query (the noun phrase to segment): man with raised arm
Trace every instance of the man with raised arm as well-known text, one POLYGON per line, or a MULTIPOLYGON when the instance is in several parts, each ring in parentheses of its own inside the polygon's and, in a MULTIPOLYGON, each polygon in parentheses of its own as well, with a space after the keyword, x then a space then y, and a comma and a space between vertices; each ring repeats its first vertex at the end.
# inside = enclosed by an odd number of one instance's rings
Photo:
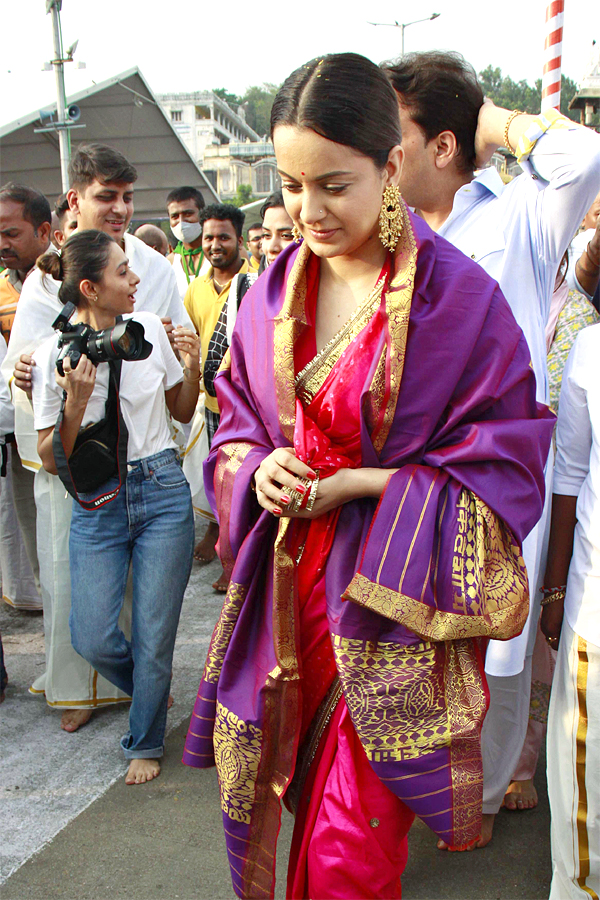
MULTIPOLYGON (((57 297, 59 284, 36 269, 24 284, 2 372, 11 383, 16 415, 15 428, 18 443, 30 466, 35 472, 35 496, 37 511, 38 550, 46 635, 46 672, 31 687, 33 693, 44 693, 49 705, 63 710, 61 728, 72 732, 88 721, 94 708, 129 699, 96 672, 72 649, 69 630, 70 590, 68 546, 71 504, 59 479, 43 470, 37 452, 37 439, 29 396, 36 373, 30 354, 53 332, 52 324, 62 307, 57 297)), ((78 230, 97 229, 111 235, 124 249, 131 268, 140 278, 136 299, 136 309, 153 312, 161 317, 168 333, 177 325, 191 325, 179 295, 172 267, 167 260, 127 231, 133 212, 133 194, 137 173, 134 167, 121 153, 106 145, 93 143, 80 145, 71 160, 69 168, 70 189, 67 194, 70 208, 77 218, 78 230)))
MULTIPOLYGON (((415 209, 433 229, 482 266, 497 281, 527 339, 537 382, 537 399, 548 402, 545 331, 557 269, 561 259, 596 192, 600 164, 600 136, 551 110, 537 116, 499 108, 485 99, 473 69, 460 54, 436 51, 410 54, 384 67, 398 96, 405 159, 399 187, 407 204, 415 209), (516 155, 524 173, 505 186, 495 168, 485 168, 475 176, 475 168, 487 165, 496 149, 503 146, 516 155)), ((490 841, 495 815, 500 808, 522 748, 529 711, 532 651, 540 609, 540 569, 546 541, 548 501, 541 520, 522 545, 530 583, 530 616, 522 634, 505 643, 491 642, 485 662, 491 699, 482 739, 484 770, 483 828, 479 848, 490 841)), ((546 490, 551 495, 552 460, 547 465, 546 490)))

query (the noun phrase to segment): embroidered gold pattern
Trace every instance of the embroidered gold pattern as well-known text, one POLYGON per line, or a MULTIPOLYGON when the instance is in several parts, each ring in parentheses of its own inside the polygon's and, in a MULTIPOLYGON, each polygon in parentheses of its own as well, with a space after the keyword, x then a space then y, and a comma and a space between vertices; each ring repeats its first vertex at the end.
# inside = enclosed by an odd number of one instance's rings
POLYGON ((294 345, 302 327, 306 324, 305 311, 307 286, 306 281, 306 265, 311 252, 305 241, 300 247, 287 282, 285 299, 281 310, 275 321, 274 336, 274 374, 280 425, 286 438, 293 444, 295 421, 295 395, 294 380, 295 376, 294 353, 294 345))
MULTIPOLYGON (((484 636, 494 639, 508 639, 522 630, 528 615, 528 584, 525 566, 520 550, 509 528, 475 495, 463 488, 456 509, 458 532, 455 539, 451 578, 453 593, 453 611, 442 610, 368 579, 357 572, 344 594, 344 599, 349 599, 405 626, 422 638, 435 641, 459 640, 471 637, 484 636)), ((443 589, 437 565, 434 573, 437 594, 443 589)))
POLYGON ((357 308, 344 325, 306 366, 296 377, 295 382, 296 395, 308 406, 344 352, 366 326, 381 304, 381 297, 385 284, 385 279, 381 278, 363 303, 357 308))
POLYGON ((486 699, 474 644, 470 639, 446 644, 446 698, 450 731, 452 735, 451 748, 451 771, 454 801, 453 806, 453 841, 455 845, 465 844, 478 836, 480 832, 483 783, 480 737, 480 728, 486 712, 486 699))
POLYGON ((231 501, 235 478, 247 455, 253 448, 252 443, 240 442, 224 445, 219 448, 214 478, 214 485, 217 503, 221 511, 220 534, 220 556, 226 575, 231 575, 235 561, 229 539, 229 518, 231 514, 231 501))
POLYGON ((218 683, 226 651, 247 593, 247 586, 230 582, 223 607, 212 636, 204 672, 204 680, 211 683, 218 683))
POLYGON ((232 820, 250 825, 257 776, 261 753, 262 731, 250 723, 245 722, 217 701, 214 731, 214 742, 215 758, 219 781, 222 809, 232 820))
POLYGON ((446 708, 443 667, 439 665, 437 655, 444 653, 444 647, 427 642, 406 647, 393 642, 378 642, 346 638, 332 634, 334 651, 347 705, 367 756, 373 762, 400 761, 418 757, 448 745, 450 738, 446 708))
POLYGON ((470 491, 463 488, 457 506, 457 520, 459 532, 455 539, 452 573, 452 583, 455 589, 453 608, 458 612, 466 613, 470 611, 479 614, 496 611, 522 602, 523 598, 528 598, 528 585, 525 565, 519 548, 512 534, 504 522, 495 515, 486 504, 470 491))
POLYGON ((386 295, 386 308, 390 338, 389 352, 390 372, 390 394, 388 402, 384 404, 381 425, 373 435, 373 441, 376 452, 381 451, 388 437, 395 414, 403 371, 409 322, 417 259, 417 247, 406 204, 401 200, 400 205, 403 218, 401 235, 394 256, 395 274, 386 295))
POLYGON ((294 595, 295 563, 287 548, 287 536, 289 527, 292 520, 287 517, 280 520, 274 551, 273 584, 273 612, 274 642, 278 663, 282 671, 282 676, 288 679, 299 677, 295 635, 295 600, 294 595))

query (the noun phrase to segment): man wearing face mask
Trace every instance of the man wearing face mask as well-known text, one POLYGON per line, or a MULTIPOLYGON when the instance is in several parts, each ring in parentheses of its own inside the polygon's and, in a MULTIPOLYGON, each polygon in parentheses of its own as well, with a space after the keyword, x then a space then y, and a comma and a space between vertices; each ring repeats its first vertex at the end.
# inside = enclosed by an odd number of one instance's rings
POLYGON ((178 242, 173 253, 168 258, 173 266, 182 301, 190 284, 199 274, 207 272, 210 267, 210 262, 204 255, 202 248, 202 226, 199 221, 200 212, 205 205, 202 195, 196 188, 186 186, 173 189, 167 197, 167 209, 171 231, 178 242))

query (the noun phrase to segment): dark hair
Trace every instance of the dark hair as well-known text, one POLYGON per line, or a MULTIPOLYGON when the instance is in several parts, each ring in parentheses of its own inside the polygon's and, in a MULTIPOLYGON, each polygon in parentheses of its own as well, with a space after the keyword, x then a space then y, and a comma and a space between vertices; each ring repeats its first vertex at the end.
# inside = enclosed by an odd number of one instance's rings
POLYGON ((96 180, 105 183, 134 183, 137 179, 137 172, 135 168, 121 153, 110 146, 95 142, 80 144, 71 159, 68 168, 69 180, 72 187, 76 188, 86 187, 96 180))
POLYGON ((37 237, 37 230, 44 222, 51 223, 51 210, 50 205, 46 197, 38 191, 18 183, 10 182, 0 188, 0 201, 16 203, 22 205, 22 217, 32 225, 37 237))
POLYGON ((200 191, 193 187, 189 186, 183 186, 172 190, 168 195, 166 199, 166 206, 173 202, 181 202, 192 199, 200 212, 205 206, 205 201, 200 191))
POLYGON ((58 218, 61 225, 64 217, 70 209, 66 193, 62 193, 55 202, 54 211, 58 218))
POLYGON ((408 111, 412 120, 421 128, 428 142, 444 131, 451 131, 455 136, 458 147, 457 164, 461 173, 472 173, 475 168, 475 137, 479 112, 484 100, 483 92, 473 68, 458 52, 428 51, 417 53, 410 53, 393 62, 384 63, 383 67, 399 97, 401 103, 408 111))
POLYGON ((559 264, 556 277, 560 279, 556 285, 554 289, 555 291, 562 286, 566 278, 567 274, 569 258, 569 250, 567 249, 563 255, 559 264))
POLYGON ((250 231, 254 230, 259 229, 262 231, 262 223, 260 222, 253 222, 247 229, 246 228, 248 235, 250 231))
POLYGON ((76 232, 62 245, 61 253, 48 252, 37 259, 37 266, 42 272, 61 282, 58 294, 60 300, 63 304, 70 302, 78 307, 82 299, 79 286, 83 279, 96 283, 100 281, 108 263, 111 246, 116 242, 112 237, 101 231, 91 229, 76 232))
POLYGON ((309 128, 329 140, 349 147, 372 159, 379 170, 385 166, 391 149, 402 141, 397 100, 388 80, 380 68, 363 56, 352 53, 340 53, 318 58, 297 69, 286 79, 275 98, 271 113, 271 137, 278 125, 292 125, 309 128))
POLYGON ((264 220, 266 212, 269 208, 281 207, 285 206, 283 198, 283 192, 280 190, 269 195, 261 207, 260 212, 261 219, 264 220))
POLYGON ((219 221, 230 221, 235 229, 238 238, 242 236, 245 217, 244 213, 238 208, 230 204, 213 204, 204 208, 200 213, 199 220, 202 225, 210 219, 215 219, 219 221))

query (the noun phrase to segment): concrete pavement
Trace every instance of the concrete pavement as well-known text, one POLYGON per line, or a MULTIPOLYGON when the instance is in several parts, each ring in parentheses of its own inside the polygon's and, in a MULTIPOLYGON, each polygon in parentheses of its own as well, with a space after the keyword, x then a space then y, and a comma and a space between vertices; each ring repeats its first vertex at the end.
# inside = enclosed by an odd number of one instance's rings
MULTIPOLYGON (((182 746, 212 628, 222 600, 209 586, 219 573, 217 563, 205 568, 195 566, 186 596, 175 657, 173 692, 177 700, 168 720, 170 729, 161 777, 146 786, 128 787, 123 783, 125 768, 117 742, 126 722, 126 708, 104 710, 74 736, 59 730, 57 713, 27 693, 27 687, 43 666, 42 617, 28 616, 3 607, 0 618, 10 680, 6 703, 0 707, 2 822, 2 900, 104 900, 126 896, 130 900, 228 900, 233 897, 227 865, 215 772, 192 770, 180 764, 182 746)), ((420 821, 415 824, 409 838, 409 862, 403 878, 403 897, 416 900, 543 900, 548 896, 550 875, 548 810, 542 761, 537 775, 540 804, 536 811, 521 813, 500 812, 493 841, 486 849, 463 855, 437 852, 433 835, 420 821)), ((284 810, 278 853, 277 897, 285 897, 285 876, 292 821, 284 810)))

